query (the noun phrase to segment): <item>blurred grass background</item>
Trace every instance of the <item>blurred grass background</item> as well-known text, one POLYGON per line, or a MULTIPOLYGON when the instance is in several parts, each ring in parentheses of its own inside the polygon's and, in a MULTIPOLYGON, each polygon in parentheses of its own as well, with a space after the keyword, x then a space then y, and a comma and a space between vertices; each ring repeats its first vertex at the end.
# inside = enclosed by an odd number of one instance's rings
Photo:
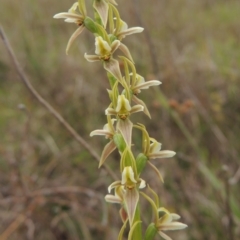
MULTIPOLYGON (((144 173, 144 177, 159 194, 162 205, 181 215, 183 222, 189 225, 187 230, 169 233, 173 239, 184 240, 220 239, 233 240, 240 239, 240 197, 239 193, 240 163, 239 159, 240 141, 240 2, 232 0, 187 0, 169 1, 165 0, 133 1, 118 1, 122 18, 131 26, 143 26, 145 30, 143 34, 130 36, 123 41, 131 50, 138 72, 147 79, 160 79, 163 84, 158 88, 142 91, 141 96, 147 103, 152 116, 152 121, 142 114, 135 115, 132 119, 145 124, 152 137, 163 143, 163 149, 176 150, 177 156, 171 159, 153 161, 165 177, 165 185, 159 184, 150 169, 144 173)), ((20 81, 1 41, 0 48, 0 166, 0 239, 55 240, 93 240, 116 239, 121 223, 118 217, 118 206, 107 205, 103 198, 107 191, 107 187, 112 181, 104 169, 98 170, 97 163, 86 150, 75 141, 70 135, 31 95, 20 81)), ((104 114, 109 102, 106 90, 108 86, 107 78, 100 64, 91 64, 84 60, 83 53, 94 53, 94 38, 85 30, 72 47, 68 56, 65 55, 65 47, 76 26, 51 18, 54 14, 65 11, 72 5, 72 1, 22 0, 24 1, 2 0, 0 10, 0 21, 26 74, 42 96, 62 114, 77 131, 99 154, 106 142, 103 138, 89 138, 90 131, 101 128, 106 121, 104 114)), ((107 162, 118 173, 118 154, 114 153, 107 162)), ((151 215, 150 208, 144 212, 144 226, 151 215)), ((133 136, 137 146, 140 142, 138 132, 133 136)), ((144 209, 148 209, 147 203, 143 202, 144 209)))

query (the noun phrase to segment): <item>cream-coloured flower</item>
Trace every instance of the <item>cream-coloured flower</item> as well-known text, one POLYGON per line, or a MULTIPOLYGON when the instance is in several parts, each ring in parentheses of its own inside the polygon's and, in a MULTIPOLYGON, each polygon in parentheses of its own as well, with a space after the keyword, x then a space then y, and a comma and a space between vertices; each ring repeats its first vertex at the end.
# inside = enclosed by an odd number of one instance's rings
MULTIPOLYGON (((161 146, 162 144, 158 142, 153 138, 150 138, 148 133, 146 130, 145 126, 141 124, 136 125, 134 126, 142 131, 142 152, 145 157, 149 160, 159 158, 168 158, 172 157, 176 154, 174 151, 166 150, 161 150, 161 146)), ((163 182, 163 178, 161 174, 157 168, 149 161, 146 162, 152 167, 152 168, 156 173, 162 182, 163 182)))
POLYGON ((85 53, 84 57, 90 62, 93 62, 103 60, 103 64, 105 69, 109 72, 117 79, 120 81, 122 80, 122 77, 118 61, 113 58, 112 57, 113 53, 118 49, 119 49, 132 61, 133 61, 130 53, 127 47, 118 40, 114 40, 111 44, 109 38, 108 41, 104 40, 101 36, 99 36, 95 38, 95 54, 97 55, 89 55, 85 53))
POLYGON ((142 179, 141 178, 137 179, 134 174, 134 172, 131 166, 126 166, 128 167, 124 167, 122 174, 122 180, 120 181, 116 181, 111 184, 108 188, 108 192, 110 193, 112 189, 114 189, 119 186, 123 186, 125 190, 128 189, 132 189, 137 187, 141 189, 145 187, 146 185, 145 181, 142 179))
POLYGON ((144 107, 141 105, 136 105, 132 107, 131 107, 129 102, 127 98, 123 94, 118 96, 118 99, 116 108, 114 109, 110 107, 105 110, 105 114, 108 115, 115 115, 119 117, 120 119, 125 120, 130 114, 135 113, 141 111, 143 111, 144 107))
POLYGON ((150 138, 150 143, 151 141, 150 145, 149 150, 147 154, 147 155, 149 159, 164 158, 168 158, 173 157, 176 153, 176 152, 168 150, 161 150, 161 148, 162 144, 158 142, 153 138, 150 138))
POLYGON ((144 81, 146 80, 141 76, 137 74, 135 79, 132 79, 131 89, 133 94, 132 99, 136 104, 139 104, 143 106, 144 108, 144 112, 150 119, 151 117, 151 116, 145 103, 140 99, 136 96, 144 89, 147 89, 152 86, 157 86, 161 84, 161 82, 157 80, 144 81))
POLYGON ((86 8, 79 4, 80 0, 79 2, 74 3, 72 7, 66 12, 59 13, 53 16, 57 19, 61 18, 65 18, 65 22, 78 24, 77 25, 79 26, 75 32, 73 33, 68 42, 66 50, 66 54, 68 54, 68 51, 71 46, 73 42, 82 32, 84 28, 84 20, 86 16, 86 8))
POLYGON ((161 150, 161 148, 162 144, 158 142, 153 138, 150 138, 148 133, 146 130, 145 126, 141 124, 136 125, 134 126, 142 131, 142 150, 144 155, 148 157, 149 161, 150 159, 163 158, 168 158, 172 157, 176 154, 174 151, 166 150, 161 150))
POLYGON ((106 41, 100 36, 99 36, 95 38, 95 51, 96 55, 89 55, 85 53, 84 57, 90 62, 93 62, 103 60, 104 68, 109 72, 117 79, 120 81, 121 81, 122 77, 118 61, 112 58, 112 54, 119 48, 120 44, 121 44, 119 40, 116 40, 114 41, 110 44, 106 41))
POLYGON ((108 188, 108 192, 110 193, 112 189, 115 189, 119 187, 123 187, 124 191, 120 192, 122 193, 122 197, 113 198, 109 196, 106 199, 115 202, 116 202, 120 199, 123 200, 123 204, 125 205, 130 224, 131 225, 132 225, 136 210, 137 205, 139 200, 139 195, 138 188, 144 188, 146 185, 145 181, 139 178, 138 180, 134 175, 134 172, 131 166, 128 166, 123 169, 122 176, 122 180, 113 182, 108 188))
MULTIPOLYGON (((149 160, 159 158, 168 158, 173 157, 176 153, 174 151, 166 150, 161 150, 161 148, 162 144, 158 142, 153 138, 150 138, 150 144, 148 153, 145 155, 147 156, 149 160)), ((156 173, 159 177, 162 182, 164 182, 163 178, 159 170, 149 161, 148 162, 148 163, 151 167, 156 173)))
POLYGON ((180 217, 179 215, 174 213, 170 213, 167 209, 163 208, 159 208, 158 210, 159 214, 161 212, 165 214, 157 220, 156 226, 158 230, 159 235, 166 240, 173 240, 168 236, 162 231, 176 230, 180 230, 183 229, 187 227, 187 225, 176 221, 174 221, 180 219, 180 217))

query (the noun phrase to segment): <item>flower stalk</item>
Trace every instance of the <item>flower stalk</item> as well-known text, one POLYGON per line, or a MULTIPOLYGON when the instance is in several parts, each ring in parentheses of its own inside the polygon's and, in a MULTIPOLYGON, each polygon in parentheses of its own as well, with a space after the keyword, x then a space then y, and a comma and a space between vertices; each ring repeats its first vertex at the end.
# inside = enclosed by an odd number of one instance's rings
POLYGON ((149 169, 145 166, 149 165, 156 173, 154 180, 163 182, 163 178, 159 171, 152 162, 151 159, 168 158, 175 156, 175 152, 168 150, 161 150, 161 143, 150 137, 146 128, 143 124, 131 122, 131 114, 140 114, 145 113, 150 119, 151 116, 146 104, 139 96, 142 90, 146 90, 150 87, 157 87, 162 83, 158 80, 145 81, 144 77, 138 74, 134 62, 133 58, 127 46, 123 44, 123 40, 130 35, 143 32, 143 27, 128 27, 127 23, 122 20, 117 8, 117 2, 114 0, 93 0, 92 7, 94 18, 89 18, 85 3, 85 0, 77 0, 68 11, 56 14, 53 18, 65 18, 65 22, 75 23, 77 28, 70 38, 67 45, 66 52, 67 54, 73 43, 82 32, 85 29, 93 34, 93 45, 95 41, 95 54, 90 55, 85 52, 84 58, 91 63, 100 62, 106 72, 110 85, 107 91, 110 101, 109 105, 105 108, 106 122, 102 129, 93 130, 89 136, 103 136, 108 140, 102 152, 99 167, 103 165, 112 152, 116 150, 119 152, 119 166, 121 179, 113 182, 108 188, 108 193, 105 197, 105 200, 110 203, 116 203, 120 205, 120 216, 123 223, 122 227, 119 231, 118 240, 122 240, 127 223, 129 225, 128 240, 152 240, 157 233, 165 240, 172 239, 164 233, 164 231, 182 229, 188 225, 175 221, 181 217, 174 213, 170 213, 167 209, 160 206, 158 197, 155 191, 148 186, 148 191, 144 190, 146 186, 145 182, 141 177, 142 172, 149 169), (150 222, 144 233, 142 225, 140 198, 145 198, 148 202, 153 211, 154 218, 154 222, 150 222), (142 146, 137 157, 132 150, 132 135, 135 130, 142 132, 142 146), (120 63, 123 64, 123 70, 120 69, 120 63), (116 51, 123 55, 116 56, 116 51))

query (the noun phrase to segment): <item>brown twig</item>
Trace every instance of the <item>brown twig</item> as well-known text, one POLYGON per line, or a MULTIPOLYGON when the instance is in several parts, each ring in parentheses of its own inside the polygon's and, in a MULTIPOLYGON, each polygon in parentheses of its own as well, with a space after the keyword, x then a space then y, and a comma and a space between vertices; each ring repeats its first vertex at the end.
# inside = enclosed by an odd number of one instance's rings
POLYGON ((19 214, 16 218, 7 228, 0 236, 0 240, 7 240, 12 233, 27 219, 27 216, 22 214, 19 214))
POLYGON ((59 194, 73 193, 76 194, 84 194, 91 198, 94 197, 98 197, 96 198, 102 199, 101 194, 96 194, 98 193, 88 188, 77 186, 63 186, 59 187, 45 188, 38 190, 36 190, 31 192, 26 196, 25 195, 21 196, 13 196, 0 199, 0 204, 7 204, 17 202, 21 202, 26 200, 26 197, 30 198, 36 198, 40 196, 49 196, 59 194))
POLYGON ((30 197, 35 197, 43 195, 51 195, 65 193, 77 193, 75 194, 81 193, 85 194, 89 197, 96 197, 98 194, 94 191, 90 189, 84 187, 74 186, 60 186, 62 187, 44 188, 39 190, 33 191, 30 195, 30 197))
POLYGON ((17 216, 3 232, 0 236, 0 240, 5 240, 9 239, 9 238, 21 225, 22 224, 26 221, 37 206, 37 200, 36 202, 35 200, 31 202, 23 212, 18 214, 17 216))
MULTIPOLYGON (((8 52, 13 63, 22 81, 27 88, 34 97, 35 98, 55 117, 65 128, 75 139, 78 142, 86 149, 95 160, 99 161, 100 157, 93 149, 70 125, 46 100, 39 94, 30 82, 25 74, 18 61, 14 53, 6 35, 3 29, 0 25, 0 35, 8 52)), ((114 173, 109 167, 107 164, 103 165, 106 170, 113 179, 117 179, 116 175, 114 173)))

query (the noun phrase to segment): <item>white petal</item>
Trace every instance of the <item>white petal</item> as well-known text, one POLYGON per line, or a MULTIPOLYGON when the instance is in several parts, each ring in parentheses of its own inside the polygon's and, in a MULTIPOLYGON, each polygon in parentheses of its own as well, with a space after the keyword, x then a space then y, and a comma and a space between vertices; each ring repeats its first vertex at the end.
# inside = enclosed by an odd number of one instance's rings
POLYGON ((64 21, 68 23, 76 23, 76 19, 70 18, 66 18, 64 21))
POLYGON ((171 214, 169 213, 167 213, 161 217, 158 221, 159 225, 160 223, 160 228, 163 229, 161 227, 166 224, 170 224, 172 221, 173 220, 171 214))
POLYGON ((113 195, 108 194, 105 196, 105 200, 110 203, 116 203, 121 204, 122 202, 121 198, 118 197, 113 195))
POLYGON ((150 152, 152 153, 156 153, 160 151, 161 149, 162 144, 158 142, 154 139, 152 138, 151 142, 152 142, 150 145, 150 152))
POLYGON ((132 167, 130 166, 126 167, 125 167, 122 173, 122 185, 126 184, 127 180, 131 180, 131 182, 136 183, 137 183, 137 182, 134 177, 134 173, 132 167))
POLYGON ((84 56, 85 57, 87 61, 92 62, 100 61, 100 60, 98 55, 89 55, 85 53, 84 56))
POLYGON ((162 151, 160 151, 155 153, 151 153, 148 155, 149 159, 164 158, 168 158, 173 157, 176 153, 174 151, 164 150, 162 151))
POLYGON ((122 110, 127 111, 125 112, 129 112, 131 109, 130 103, 129 102, 124 95, 119 95, 118 97, 117 106, 115 110, 117 111, 115 112, 118 112, 122 110))
POLYGON ((164 238, 166 240, 172 240, 172 238, 171 238, 164 233, 160 231, 158 231, 158 232, 162 238, 164 238))
POLYGON ((157 80, 150 80, 152 81, 148 81, 138 84, 136 85, 138 86, 133 87, 132 90, 149 89, 148 88, 152 86, 156 86, 161 84, 161 82, 157 80))
POLYGON ((140 178, 141 181, 139 187, 141 189, 146 187, 146 183, 145 180, 141 179, 140 178))
POLYGON ((171 214, 173 220, 177 220, 181 218, 178 214, 172 213, 171 214))
POLYGON ((117 37, 126 37, 124 36, 129 35, 137 33, 141 33, 144 29, 145 28, 137 27, 134 27, 130 28, 123 30, 118 34, 117 33, 117 37))
POLYGON ((120 24, 121 29, 120 30, 121 32, 127 30, 128 28, 128 27, 127 23, 122 20, 121 19, 120 24))
POLYGON ((108 108, 105 110, 105 114, 108 115, 117 115, 117 112, 112 108, 108 108))
POLYGON ((139 112, 144 110, 144 107, 141 105, 136 105, 132 107, 130 113, 134 113, 139 112))
POLYGON ((178 230, 183 229, 187 227, 187 225, 179 222, 170 222, 172 223, 161 224, 161 230, 165 231, 170 230, 178 230))
POLYGON ((108 137, 112 136, 112 133, 106 130, 98 129, 100 130, 95 130, 90 133, 90 135, 91 137, 97 135, 104 136, 108 136, 108 137))
POLYGON ((110 119, 112 120, 108 123, 104 125, 103 130, 111 132, 114 132, 114 128, 113 125, 116 120, 117 119, 112 118, 114 119, 110 119))
POLYGON ((68 12, 73 13, 75 13, 77 8, 78 8, 79 3, 77 2, 75 2, 72 6, 68 11, 68 12))
POLYGON ((83 21, 85 19, 80 15, 72 13, 62 12, 64 13, 59 13, 54 15, 53 18, 59 19, 62 18, 71 18, 76 20, 80 20, 79 19, 83 21))
POLYGON ((112 189, 118 186, 121 186, 121 181, 116 181, 112 183, 108 188, 108 192, 110 193, 112 189))

